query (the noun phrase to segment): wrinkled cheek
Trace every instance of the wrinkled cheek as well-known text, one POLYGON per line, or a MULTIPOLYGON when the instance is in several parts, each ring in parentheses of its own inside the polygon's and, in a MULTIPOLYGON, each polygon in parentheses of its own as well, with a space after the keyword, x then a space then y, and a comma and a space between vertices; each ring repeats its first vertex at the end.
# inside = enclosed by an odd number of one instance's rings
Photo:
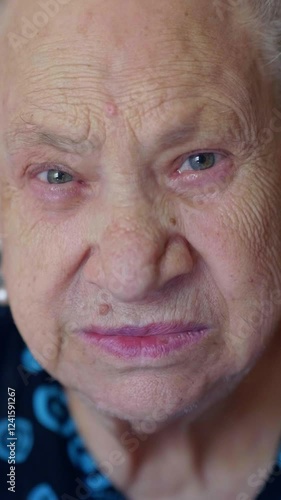
POLYGON ((234 219, 225 219, 222 223, 215 212, 210 211, 193 217, 193 228, 196 227, 196 232, 190 228, 185 231, 189 237, 189 241, 196 250, 203 265, 205 275, 201 281, 208 280, 213 293, 210 299, 214 305, 216 297, 220 309, 217 314, 221 322, 226 351, 234 363, 233 368, 238 371, 258 357, 262 353, 277 329, 281 318, 281 300, 280 273, 276 267, 276 273, 272 273, 273 259, 267 249, 268 241, 272 241, 273 248, 277 248, 279 242, 275 240, 274 232, 269 228, 266 239, 263 228, 267 221, 253 220, 251 228, 248 233, 246 225, 242 216, 233 217, 235 210, 229 207, 228 211, 234 219))
POLYGON ((228 275, 221 278, 220 284, 220 288, 227 302, 227 307, 229 315, 228 329, 225 333, 225 341, 229 350, 235 353, 238 369, 244 365, 250 365, 261 356, 273 337, 276 333, 279 326, 281 316, 280 311, 280 290, 273 287, 273 280, 269 272, 261 273, 260 266, 256 267, 255 259, 247 259, 245 255, 244 260, 245 267, 241 269, 238 264, 236 274, 238 278, 237 283, 231 282, 232 278, 228 275))

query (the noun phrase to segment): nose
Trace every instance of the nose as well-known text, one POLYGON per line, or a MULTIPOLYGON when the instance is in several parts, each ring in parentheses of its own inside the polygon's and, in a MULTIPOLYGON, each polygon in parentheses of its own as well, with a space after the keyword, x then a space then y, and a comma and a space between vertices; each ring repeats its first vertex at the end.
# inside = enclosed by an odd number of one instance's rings
POLYGON ((84 267, 84 274, 88 282, 94 283, 111 294, 116 300, 124 302, 142 301, 150 298, 171 280, 181 275, 191 272, 193 265, 193 260, 188 242, 182 235, 176 233, 161 221, 147 209, 145 213, 135 205, 124 212, 124 208, 114 210, 115 214, 110 223, 100 238, 99 244, 93 250, 84 267))

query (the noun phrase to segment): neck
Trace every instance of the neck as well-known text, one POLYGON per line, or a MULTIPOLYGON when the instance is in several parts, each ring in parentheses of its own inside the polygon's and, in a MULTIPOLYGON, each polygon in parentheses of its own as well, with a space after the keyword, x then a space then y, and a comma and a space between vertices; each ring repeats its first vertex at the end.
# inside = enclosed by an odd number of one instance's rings
MULTIPOLYGON (((184 416, 159 428, 151 434, 139 432, 137 425, 101 413, 80 394, 72 390, 66 389, 70 411, 87 446, 102 472, 107 475, 115 486, 125 493, 138 491, 151 483, 151 492, 156 478, 160 477, 163 490, 177 491, 180 483, 192 485, 208 484, 209 491, 212 486, 209 482, 219 482, 221 488, 222 478, 229 484, 231 476, 241 491, 241 481, 247 483, 249 476, 262 467, 269 473, 276 455, 281 433, 280 369, 281 357, 281 335, 275 337, 261 358, 233 392, 222 401, 211 407, 195 420, 191 421, 190 416, 184 416), (171 471, 166 486, 162 481, 167 475, 167 471, 171 471)), ((148 492, 142 492, 143 497, 149 498, 148 492)), ((143 498, 136 493, 130 498, 143 498)), ((250 493, 254 493, 253 487, 250 493)))

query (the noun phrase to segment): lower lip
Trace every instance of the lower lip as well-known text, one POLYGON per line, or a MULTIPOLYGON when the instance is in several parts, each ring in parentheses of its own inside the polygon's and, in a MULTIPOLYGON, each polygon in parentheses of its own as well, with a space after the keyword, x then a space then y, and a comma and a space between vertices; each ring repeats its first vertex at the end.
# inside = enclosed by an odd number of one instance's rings
POLYGON ((139 357, 144 358, 161 358, 184 348, 191 347, 198 343, 206 335, 208 330, 206 330, 160 335, 136 336, 110 336, 83 332, 82 335, 87 344, 93 344, 114 355, 120 358, 130 359, 139 357))

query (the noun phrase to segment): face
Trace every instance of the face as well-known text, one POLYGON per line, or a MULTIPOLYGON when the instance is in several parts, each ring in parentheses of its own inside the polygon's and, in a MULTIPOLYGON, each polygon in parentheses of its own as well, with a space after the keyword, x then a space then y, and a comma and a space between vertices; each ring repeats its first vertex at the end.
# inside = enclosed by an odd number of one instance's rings
POLYGON ((250 36, 239 22, 238 13, 229 11, 227 22, 222 23, 211 2, 204 0, 150 2, 136 0, 128 5, 122 0, 70 2, 57 2, 57 12, 40 17, 38 3, 31 1, 15 2, 10 7, 2 52, 7 70, 1 81, 1 225, 4 249, 4 276, 14 319, 21 334, 38 361, 67 388, 75 389, 102 411, 129 420, 142 419, 161 409, 167 418, 212 403, 219 393, 221 398, 255 363, 278 330, 280 321, 281 245, 281 155, 277 126, 278 116, 269 85, 262 79, 250 36), (117 327, 175 321, 196 322, 208 325, 208 334, 193 346, 156 359, 143 356, 125 359, 106 352, 96 345, 87 345, 77 332, 90 325, 117 327), (33 26, 34 34, 20 24, 23 15, 33 26))

